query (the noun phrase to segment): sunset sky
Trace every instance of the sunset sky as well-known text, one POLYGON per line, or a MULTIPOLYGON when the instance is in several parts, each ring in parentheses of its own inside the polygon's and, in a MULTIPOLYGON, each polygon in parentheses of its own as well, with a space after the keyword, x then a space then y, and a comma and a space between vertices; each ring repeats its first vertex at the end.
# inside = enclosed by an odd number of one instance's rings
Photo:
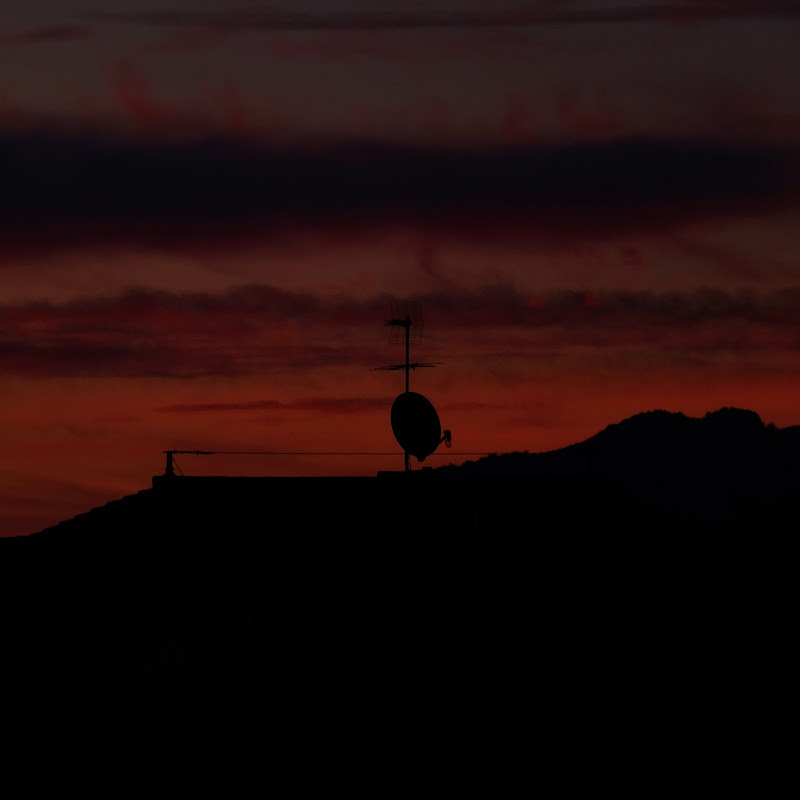
MULTIPOLYGON (((544 451, 577 442, 634 413, 659 408, 697 416, 726 405, 750 408, 780 427, 800 423, 800 11, 796 0, 527 0, 363 0, 250 0, 39 0, 0 11, 0 404, 0 533, 26 534, 147 486, 163 468, 163 449, 298 451, 399 451, 389 424, 390 403, 403 387, 402 373, 370 370, 404 358, 383 325, 391 298, 419 298, 425 313, 424 339, 411 358, 443 363, 412 375, 411 386, 434 402, 458 452, 544 451)), ((184 473, 284 475, 367 474, 403 466, 399 456, 179 457, 184 473)))

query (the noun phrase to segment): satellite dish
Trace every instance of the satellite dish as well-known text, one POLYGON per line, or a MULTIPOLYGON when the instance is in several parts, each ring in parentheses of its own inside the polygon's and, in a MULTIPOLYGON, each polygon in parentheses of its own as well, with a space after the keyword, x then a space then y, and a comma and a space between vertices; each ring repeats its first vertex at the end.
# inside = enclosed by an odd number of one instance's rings
POLYGON ((438 414, 430 401, 422 395, 414 392, 404 392, 395 399, 391 411, 391 424, 395 437, 403 450, 415 456, 420 462, 433 453, 442 441, 442 432, 438 414))
POLYGON ((405 371, 405 392, 395 399, 391 412, 391 424, 395 437, 404 451, 405 471, 409 471, 409 454, 414 455, 420 462, 433 453, 443 441, 450 447, 452 439, 449 429, 442 434, 439 418, 434 406, 422 395, 409 391, 409 372, 421 367, 434 367, 439 362, 409 362, 409 346, 412 341, 418 343, 421 339, 423 320, 420 304, 414 301, 390 302, 391 318, 385 322, 391 329, 391 341, 405 343, 405 364, 374 368, 380 370, 405 371))

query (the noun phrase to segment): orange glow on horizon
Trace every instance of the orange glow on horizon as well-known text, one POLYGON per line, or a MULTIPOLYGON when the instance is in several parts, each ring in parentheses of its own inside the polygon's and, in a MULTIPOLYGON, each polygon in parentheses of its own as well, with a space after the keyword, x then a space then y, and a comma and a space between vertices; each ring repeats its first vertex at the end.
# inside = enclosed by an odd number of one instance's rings
MULTIPOLYGON (((17 381, 2 402, 8 430, 0 463, 5 478, 0 500, 3 535, 25 535, 106 502, 149 487, 151 477, 164 471, 164 449, 305 452, 389 452, 397 456, 177 456, 177 464, 187 474, 272 475, 281 476, 372 475, 379 470, 402 468, 402 456, 388 424, 391 401, 400 383, 395 373, 368 373, 348 385, 343 379, 316 386, 315 396, 348 389, 348 397, 378 397, 374 408, 351 411, 320 411, 291 407, 289 393, 284 394, 285 407, 247 410, 270 395, 260 381, 200 382, 188 387, 174 381, 17 381), (243 405, 244 411, 168 412, 158 410, 187 402, 243 405)), ((468 383, 447 378, 444 365, 435 380, 430 372, 412 375, 412 390, 420 391, 435 403, 443 426, 453 431, 453 452, 549 451, 580 441, 633 414, 657 408, 699 416, 725 405, 752 409, 779 428, 798 423, 795 399, 800 393, 800 376, 779 374, 754 378, 744 374, 715 375, 712 382, 701 372, 659 370, 641 377, 625 373, 551 374, 539 382, 519 382, 507 391, 492 385, 488 377, 468 383)), ((451 456, 444 446, 425 463, 426 467, 473 460, 479 456, 451 456)))

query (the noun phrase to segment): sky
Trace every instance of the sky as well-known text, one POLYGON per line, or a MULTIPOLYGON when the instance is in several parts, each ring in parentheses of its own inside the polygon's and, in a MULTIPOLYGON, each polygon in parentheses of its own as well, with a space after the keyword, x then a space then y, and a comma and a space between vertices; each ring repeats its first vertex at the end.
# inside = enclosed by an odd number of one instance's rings
POLYGON ((0 11, 0 534, 27 534, 150 485, 164 467, 163 450, 398 453, 384 456, 181 456, 177 463, 185 474, 356 475, 403 467, 388 419, 393 398, 403 390, 403 373, 371 369, 404 360, 385 325, 391 300, 416 299, 423 305, 424 330, 411 359, 439 364, 411 374, 411 388, 432 400, 454 445, 425 463, 460 463, 467 453, 550 450, 582 440, 630 415, 658 408, 699 416, 723 406, 748 407, 779 427, 800 423, 800 6, 771 0, 529 0, 231 2, 227 0, 39 0, 0 11))

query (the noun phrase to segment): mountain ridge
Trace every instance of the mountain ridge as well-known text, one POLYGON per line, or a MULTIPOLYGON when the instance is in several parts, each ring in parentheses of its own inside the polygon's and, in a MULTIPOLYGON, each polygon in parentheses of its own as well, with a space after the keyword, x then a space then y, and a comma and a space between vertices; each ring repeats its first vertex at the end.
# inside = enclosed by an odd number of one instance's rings
MULTIPOLYGON (((725 406, 699 417, 659 409, 642 412, 609 425, 587 439, 555 450, 539 452, 520 451, 486 456, 477 460, 411 473, 410 478, 480 479, 484 478, 558 480, 563 483, 595 484, 625 499, 652 508, 655 512, 702 525, 727 525, 741 521, 749 525, 760 519, 800 519, 800 504, 794 488, 800 484, 800 425, 781 428, 765 423, 755 411, 725 406)), ((31 535, 49 538, 67 530, 101 526, 104 519, 149 503, 152 490, 148 488, 89 510, 31 535)), ((258 478, 225 478, 226 484, 266 480, 258 478)), ((170 478, 155 477, 154 484, 170 478)), ((315 478, 315 483, 331 479, 315 478)))
POLYGON ((799 482, 800 426, 781 428, 763 422, 757 412, 733 407, 724 407, 698 418, 663 410, 646 411, 612 424, 586 440, 555 450, 538 453, 520 452, 489 456, 457 466, 440 467, 441 472, 473 477, 593 478, 633 499, 645 502, 684 518, 705 523, 730 523, 742 516, 752 517, 786 510, 787 506, 795 507, 794 488, 799 482))

